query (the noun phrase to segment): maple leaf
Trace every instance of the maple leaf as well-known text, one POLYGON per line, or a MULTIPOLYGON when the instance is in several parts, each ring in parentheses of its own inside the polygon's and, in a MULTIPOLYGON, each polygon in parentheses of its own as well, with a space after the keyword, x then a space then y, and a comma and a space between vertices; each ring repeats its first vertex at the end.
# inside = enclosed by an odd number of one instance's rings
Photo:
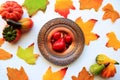
POLYGON ((88 20, 87 22, 83 22, 80 16, 79 18, 77 18, 75 22, 77 23, 82 30, 84 34, 85 38, 85 44, 88 45, 89 45, 90 41, 91 41, 95 40, 99 38, 99 35, 92 32, 92 30, 94 26, 97 21, 98 20, 92 19, 88 20))
POLYGON ((94 80, 94 76, 93 75, 89 75, 91 74, 87 71, 86 72, 86 68, 84 66, 81 72, 79 72, 78 77, 74 76, 72 76, 72 80, 94 80))
POLYGON ((30 17, 34 15, 36 13, 38 13, 36 12, 40 10, 45 11, 46 9, 46 7, 48 4, 49 3, 48 0, 25 0, 23 4, 23 8, 24 6, 27 10, 30 17))
POLYGON ((0 38, 0 46, 6 41, 2 38, 0 38))
POLYGON ((94 8, 96 12, 97 10, 98 12, 98 10, 101 5, 103 1, 104 0, 79 0, 80 4, 80 10, 87 9, 89 9, 94 8))
POLYGON ((106 34, 109 40, 108 41, 106 44, 106 47, 113 47, 115 49, 113 50, 118 50, 120 47, 120 41, 119 41, 114 33, 115 32, 111 32, 106 34))
POLYGON ((70 9, 75 10, 75 7, 73 5, 71 0, 56 0, 55 7, 55 12, 58 12, 60 15, 65 17, 66 19, 69 13, 69 11, 70 9))
POLYGON ((11 54, 5 50, 0 48, 0 60, 6 60, 11 58, 12 56, 12 54, 11 54))
POLYGON ((26 73, 25 72, 23 67, 20 68, 20 70, 8 67, 7 68, 7 72, 9 73, 7 73, 9 80, 17 80, 15 79, 20 80, 28 80, 28 77, 26 73))
POLYGON ((114 9, 111 4, 108 3, 107 5, 103 7, 103 11, 105 11, 104 15, 103 16, 103 20, 109 19, 109 17, 112 21, 113 22, 117 21, 115 20, 119 18, 120 18, 120 16, 118 12, 114 10, 114 9))
POLYGON ((35 62, 39 56, 38 54, 33 54, 34 44, 35 43, 32 44, 25 49, 23 49, 23 48, 19 46, 17 52, 17 56, 22 59, 24 60, 29 64, 35 64, 35 62))
POLYGON ((66 73, 67 69, 68 68, 64 68, 58 71, 54 72, 51 71, 51 67, 49 67, 45 74, 43 76, 43 80, 62 80, 64 77, 66 73))

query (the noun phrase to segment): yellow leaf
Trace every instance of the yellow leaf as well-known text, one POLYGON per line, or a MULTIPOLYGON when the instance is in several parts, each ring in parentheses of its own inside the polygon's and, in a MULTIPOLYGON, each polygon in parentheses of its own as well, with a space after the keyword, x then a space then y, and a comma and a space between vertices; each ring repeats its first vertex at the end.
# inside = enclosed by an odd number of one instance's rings
POLYGON ((43 80, 63 80, 64 77, 66 72, 67 68, 64 68, 56 72, 52 72, 51 69, 51 67, 49 67, 45 74, 43 76, 43 80))
POLYGON ((94 8, 96 12, 97 10, 98 12, 98 10, 101 5, 103 1, 104 0, 79 0, 80 4, 80 10, 87 9, 89 9, 94 8))
POLYGON ((94 80, 94 76, 93 75, 89 75, 91 74, 87 71, 86 72, 86 68, 84 66, 81 72, 79 72, 78 77, 74 76, 72 76, 72 80, 94 80))
POLYGON ((107 33, 107 36, 109 40, 108 41, 106 44, 107 47, 113 47, 115 49, 113 50, 118 50, 120 47, 120 41, 119 41, 114 33, 115 32, 109 32, 111 33, 107 33))
POLYGON ((66 18, 67 18, 68 13, 69 15, 69 10, 71 9, 75 10, 75 6, 74 8, 73 4, 71 0, 56 0, 55 7, 55 12, 59 12, 58 13, 66 18))
POLYGON ((13 55, 3 49, 0 48, 0 60, 6 60, 11 58, 12 56, 13 55))
POLYGON ((0 38, 0 47, 4 42, 5 40, 2 38, 0 38))
POLYGON ((118 12, 114 10, 111 4, 107 4, 107 5, 103 7, 103 11, 105 11, 104 15, 103 16, 103 20, 110 19, 113 21, 111 22, 115 22, 116 20, 116 19, 120 18, 120 16, 118 12))
POLYGON ((98 39, 99 37, 99 35, 92 32, 92 30, 94 26, 97 21, 98 20, 92 19, 88 20, 87 22, 83 22, 80 16, 79 18, 77 18, 75 22, 77 23, 82 30, 84 34, 85 38, 85 44, 88 45, 89 45, 90 41, 93 41, 98 39))
POLYGON ((38 59, 39 55, 40 54, 34 54, 34 43, 32 44, 31 45, 24 49, 23 48, 19 46, 17 52, 17 56, 22 59, 29 64, 35 64, 37 59, 38 59))
POLYGON ((8 66, 7 71, 9 73, 7 73, 9 80, 28 80, 28 77, 26 73, 25 72, 23 67, 19 68, 21 69, 19 70, 13 68, 9 68, 8 66))

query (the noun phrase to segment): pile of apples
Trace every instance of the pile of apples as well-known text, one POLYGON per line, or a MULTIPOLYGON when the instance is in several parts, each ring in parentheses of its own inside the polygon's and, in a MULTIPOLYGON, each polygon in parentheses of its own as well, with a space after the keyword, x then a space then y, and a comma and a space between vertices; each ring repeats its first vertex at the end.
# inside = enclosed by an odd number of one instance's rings
POLYGON ((72 40, 71 34, 70 36, 68 33, 67 33, 63 31, 58 31, 54 33, 53 34, 51 40, 52 45, 52 49, 57 52, 62 52, 65 51, 68 47, 69 49, 70 44, 71 46, 72 40))

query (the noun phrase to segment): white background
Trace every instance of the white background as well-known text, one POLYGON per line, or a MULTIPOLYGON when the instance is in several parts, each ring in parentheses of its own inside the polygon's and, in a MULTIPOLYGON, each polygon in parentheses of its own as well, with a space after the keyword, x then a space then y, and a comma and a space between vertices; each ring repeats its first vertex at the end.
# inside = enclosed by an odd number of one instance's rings
MULTIPOLYGON (((42 79, 43 73, 44 75, 47 70, 49 66, 51 66, 53 71, 56 71, 61 69, 62 68, 66 67, 66 66, 60 67, 62 66, 57 66, 50 63, 46 60, 43 57, 40 53, 38 49, 37 43, 37 39, 39 31, 44 24, 48 21, 54 18, 61 17, 58 13, 54 12, 54 8, 55 0, 49 0, 49 3, 45 12, 39 11, 32 17, 32 19, 34 22, 34 26, 31 31, 22 35, 22 36, 18 43, 14 44, 11 44, 7 42, 4 43, 1 48, 3 48, 9 52, 13 54, 13 56, 11 59, 4 61, 1 60, 0 63, 0 80, 8 80, 6 67, 11 67, 19 69, 22 65, 23 66, 29 78, 29 80, 44 80, 42 79), (16 56, 16 51, 17 53, 18 46, 25 48, 31 44, 34 43, 35 43, 34 48, 34 52, 40 54, 40 56, 36 62, 36 64, 34 65, 30 65, 25 62, 21 59, 16 56)), ((83 20, 86 21, 90 19, 94 19, 98 20, 95 25, 93 31, 93 32, 98 34, 100 37, 98 40, 94 41, 91 42, 89 46, 85 46, 84 50, 81 56, 73 63, 67 66, 68 67, 68 69, 65 76, 63 80, 72 80, 71 77, 71 76, 75 75, 76 77, 78 74, 84 66, 85 66, 88 71, 90 66, 91 65, 95 63, 95 57, 100 53, 104 53, 110 57, 120 62, 120 49, 119 49, 116 51, 113 50, 113 48, 107 48, 105 45, 108 40, 106 33, 113 31, 116 35, 119 40, 120 40, 120 19, 117 19, 115 23, 112 23, 110 19, 102 21, 102 17, 104 13, 102 10, 102 9, 107 3, 111 3, 115 10, 117 10, 120 14, 120 1, 118 0, 103 0, 103 2, 101 6, 98 11, 99 12, 95 12, 94 9, 88 10, 79 10, 79 0, 73 0, 73 5, 75 6, 76 10, 70 10, 70 15, 69 13, 68 18, 74 21, 79 17, 82 17, 83 20)), ((105 79, 100 78, 102 77, 97 76, 96 75, 95 80, 120 80, 120 66, 118 65, 116 65, 117 72, 115 76, 113 78, 105 79)), ((0 18, 0 37, 2 37, 2 31, 6 23, 5 22, 5 21, 0 18)), ((23 7, 24 11, 23 17, 28 17, 27 10, 24 8, 23 7)), ((24 0, 13 0, 16 1, 21 5, 23 4, 24 0)), ((4 3, 4 2, 8 0, 0 0, 0 4, 4 3)))

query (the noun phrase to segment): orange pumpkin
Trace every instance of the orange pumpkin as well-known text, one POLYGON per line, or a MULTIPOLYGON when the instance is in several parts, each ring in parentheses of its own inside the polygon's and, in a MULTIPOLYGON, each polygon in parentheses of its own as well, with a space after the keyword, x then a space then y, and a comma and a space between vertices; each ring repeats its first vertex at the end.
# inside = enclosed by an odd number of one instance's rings
POLYGON ((114 77, 114 76, 116 72, 116 68, 114 64, 113 63, 109 63, 109 65, 104 69, 103 70, 101 74, 102 77, 107 78, 114 77))
POLYGON ((15 21, 16 21, 20 20, 23 14, 23 12, 22 8, 17 2, 13 1, 7 1, 1 5, 0 8, 0 15, 1 15, 3 19, 11 19, 15 21))

